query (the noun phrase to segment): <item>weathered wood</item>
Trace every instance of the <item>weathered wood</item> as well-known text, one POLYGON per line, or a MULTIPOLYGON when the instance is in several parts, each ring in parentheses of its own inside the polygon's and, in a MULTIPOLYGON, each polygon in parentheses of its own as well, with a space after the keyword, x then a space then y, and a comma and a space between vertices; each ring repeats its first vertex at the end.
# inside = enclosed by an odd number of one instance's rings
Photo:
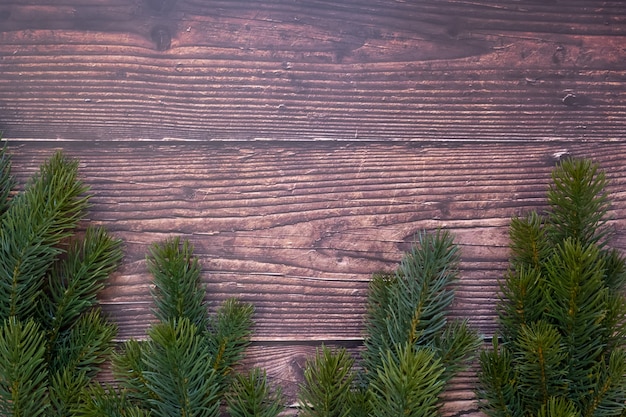
MULTIPOLYGON (((88 142, 13 142, 14 169, 23 182, 58 146, 80 161, 80 172, 93 191, 89 222, 103 225, 125 241, 126 254, 122 267, 101 297, 102 306, 120 324, 120 339, 143 337, 152 318, 149 292, 150 278, 143 260, 150 244, 175 234, 191 240, 201 261, 213 306, 231 295, 256 305, 254 344, 245 365, 265 366, 273 380, 284 383, 293 400, 305 358, 321 343, 346 344, 356 350, 362 337, 364 306, 368 281, 374 271, 393 269, 420 230, 448 229, 455 235, 462 252, 462 265, 452 317, 468 317, 471 324, 488 338, 494 331, 497 282, 507 267, 507 227, 510 217, 535 208, 542 209, 552 167, 564 155, 593 158, 610 176, 615 247, 626 251, 626 172, 623 165, 626 146, 620 143, 481 144, 446 146, 439 144, 338 143, 245 143, 167 144, 88 142)), ((454 383, 447 406, 449 410, 472 409, 471 373, 454 383)))
MULTIPOLYGON (((320 343, 343 344, 358 354, 368 279, 374 271, 393 269, 420 229, 446 228, 454 233, 462 251, 461 279, 452 316, 463 317, 488 337, 494 332, 497 280, 507 268, 507 227, 510 216, 541 206, 553 163, 565 154, 592 157, 608 171, 614 205, 615 246, 626 251, 624 156, 626 152, 625 63, 626 5, 621 1, 570 0, 566 2, 422 0, 265 1, 135 0, 65 0, 4 0, 0 5, 0 129, 10 140, 17 175, 26 180, 57 146, 81 160, 81 172, 95 194, 89 219, 108 228, 125 241, 127 257, 100 300, 120 326, 119 340, 142 336, 152 319, 145 256, 149 244, 176 234, 192 240, 202 264, 212 306, 233 295, 256 305, 254 342, 244 366, 263 365, 294 399, 304 361, 320 343)), ((446 403, 446 414, 478 416, 472 394, 475 378, 472 371, 455 380, 446 403)))
POLYGON ((623 140, 625 136, 624 86, 626 51, 624 45, 626 6, 622 1, 571 0, 566 2, 421 0, 417 1, 360 0, 295 2, 286 0, 268 2, 108 0, 97 2, 72 0, 59 7, 48 0, 5 0, 0 7, 0 114, 0 126, 9 137, 121 140, 128 139, 238 140, 259 139, 305 140, 326 139, 363 140, 478 140, 482 141, 623 140))

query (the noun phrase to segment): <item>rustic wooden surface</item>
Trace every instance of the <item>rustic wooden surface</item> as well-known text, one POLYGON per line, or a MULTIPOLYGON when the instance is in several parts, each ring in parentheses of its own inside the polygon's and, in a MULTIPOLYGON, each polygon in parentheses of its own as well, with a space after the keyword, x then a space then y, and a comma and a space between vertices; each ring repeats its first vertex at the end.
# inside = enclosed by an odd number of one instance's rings
MULTIPOLYGON (((494 144, 442 146, 438 144, 338 143, 186 143, 146 144, 97 142, 85 143, 19 142, 12 145, 16 170, 24 181, 58 146, 81 161, 80 171, 92 188, 92 209, 88 220, 93 224, 101 224, 125 241, 126 253, 123 265, 101 297, 103 306, 120 325, 120 339, 142 336, 151 321, 149 283, 144 260, 149 244, 176 235, 191 240, 202 263, 212 305, 232 295, 256 305, 255 332, 247 363, 265 366, 272 377, 286 384, 288 393, 294 395, 306 359, 320 343, 342 344, 356 351, 362 338, 364 305, 368 280, 374 271, 393 269, 420 230, 450 229, 462 251, 461 279, 451 317, 464 317, 487 338, 493 333, 497 281, 506 268, 508 218, 542 206, 552 167, 563 154, 591 158, 601 164, 611 178, 612 214, 616 231, 614 246, 626 250, 626 173, 623 166, 626 146, 619 144, 494 144)), ((472 401, 466 375, 452 390, 454 407, 464 407, 472 401)))
MULTIPOLYGON (((254 342, 245 364, 265 366, 273 380, 281 383, 293 401, 306 359, 321 342, 345 346, 358 355, 367 285, 373 271, 393 269, 420 229, 449 228, 461 247, 464 262, 452 317, 465 317, 488 338, 493 332, 497 281, 507 267, 507 226, 510 216, 542 206, 551 168, 564 155, 594 158, 610 174, 616 246, 626 252, 626 170, 623 163, 626 153, 626 3, 617 0, 517 1, 393 0, 295 1, 103 0, 99 1, 5 0, 0 4, 0 129, 10 141, 16 174, 24 181, 58 147, 81 161, 80 171, 94 193, 90 219, 125 240, 126 260, 101 298, 105 309, 120 323, 120 340, 142 336, 151 321, 149 283, 144 260, 148 244, 177 234, 191 240, 202 263, 213 306, 232 295, 256 305, 254 342)), ((445 415, 479 416, 473 397, 474 371, 468 371, 455 381, 446 399, 445 415)))
POLYGON ((624 138, 626 4, 620 0, 515 1, 395 0, 294 1, 106 0, 68 0, 58 7, 53 0, 4 0, 0 6, 0 115, 6 137, 117 140, 121 139, 244 140, 252 139, 291 140, 335 139, 366 140, 475 140, 484 141, 607 140, 624 138))

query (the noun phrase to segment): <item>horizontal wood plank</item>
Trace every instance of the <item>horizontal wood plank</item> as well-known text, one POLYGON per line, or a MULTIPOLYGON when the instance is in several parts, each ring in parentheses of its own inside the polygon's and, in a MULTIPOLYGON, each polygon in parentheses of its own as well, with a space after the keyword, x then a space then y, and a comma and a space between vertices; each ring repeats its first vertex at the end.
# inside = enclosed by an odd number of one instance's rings
MULTIPOLYGON (((111 279, 100 300, 104 308, 120 326, 118 340, 143 337, 153 319, 145 257, 150 244, 176 235, 191 240, 202 264, 212 308, 228 297, 237 297, 256 306, 253 342, 243 367, 260 366, 268 370, 269 379, 283 387, 291 405, 295 403, 304 365, 320 344, 347 346, 357 358, 361 343, 368 281, 374 271, 394 269, 420 230, 450 229, 462 251, 460 278, 451 318, 467 318, 479 332, 489 338, 494 330, 498 281, 507 267, 507 229, 510 216, 545 207, 545 194, 553 164, 566 155, 591 158, 603 167, 610 177, 615 247, 626 251, 626 173, 622 162, 626 154, 626 145, 613 143, 587 145, 578 143, 460 145, 367 143, 161 143, 47 142, 10 142, 15 173, 22 184, 57 148, 80 160, 80 172, 93 193, 88 222, 102 225, 125 242, 125 257, 121 268, 111 279)), ((445 415, 480 416, 474 400, 475 368, 455 378, 445 398, 445 415)))
POLYGON ((428 140, 467 141, 624 140, 626 130, 624 48, 626 5, 620 1, 521 2, 437 0, 404 1, 368 0, 294 2, 286 0, 268 2, 230 1, 104 1, 70 0, 59 6, 48 0, 5 0, 0 7, 0 129, 12 138, 43 138, 121 140, 135 139, 234 140, 270 139, 293 140, 428 140))
MULTIPOLYGON (((203 267, 210 300, 215 305, 233 295, 256 305, 255 341, 345 341, 362 339, 362 319, 368 282, 373 272, 393 269, 421 230, 450 229, 462 251, 461 279, 452 316, 469 317, 472 324, 487 336, 493 333, 497 281, 507 267, 507 229, 510 217, 544 205, 546 188, 556 159, 564 154, 590 157, 599 162, 611 177, 616 247, 625 249, 624 214, 626 174, 622 163, 626 146, 619 144, 594 145, 560 144, 431 146, 370 144, 193 144, 146 145, 73 142, 62 145, 68 153, 81 161, 80 170, 93 192, 90 222, 103 225, 124 240, 126 255, 120 272, 114 276, 102 297, 103 306, 120 322, 120 338, 141 336, 151 320, 149 288, 150 280, 144 262, 149 245, 175 235, 191 240, 203 267)), ((23 181, 50 155, 55 144, 13 143, 15 171, 23 181)))

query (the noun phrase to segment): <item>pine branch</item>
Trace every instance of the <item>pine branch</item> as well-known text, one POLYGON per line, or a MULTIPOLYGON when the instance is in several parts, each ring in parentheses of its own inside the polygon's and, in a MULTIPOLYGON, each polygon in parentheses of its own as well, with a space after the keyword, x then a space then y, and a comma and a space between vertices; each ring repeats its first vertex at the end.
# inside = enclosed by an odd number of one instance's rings
POLYGON ((226 300, 210 320, 208 340, 209 350, 213 359, 213 367, 220 379, 220 384, 224 391, 228 385, 228 377, 231 372, 233 367, 241 360, 246 349, 249 345, 251 340, 254 308, 251 304, 243 303, 233 298, 226 300))
POLYGON ((6 141, 0 150, 0 220, 3 216, 8 209, 10 204, 10 193, 16 183, 14 178, 11 174, 11 158, 7 151, 6 141))
POLYGON ((205 295, 205 291, 200 282, 200 267, 197 259, 193 258, 193 246, 186 240, 181 246, 179 237, 152 246, 147 260, 148 268, 154 278, 154 288, 152 294, 156 307, 154 313, 159 321, 164 322, 186 317, 200 329, 207 329, 209 323, 208 318, 207 307, 203 300, 205 295))
POLYGON ((454 320, 449 322, 440 334, 435 337, 432 345, 434 348, 437 356, 446 367, 442 376, 443 381, 447 384, 455 375, 462 371, 467 369, 470 363, 475 359, 476 355, 482 345, 482 341, 470 327, 467 321, 454 320))
POLYGON ((437 415, 439 407, 439 397, 443 390, 445 385, 443 377, 444 366, 437 357, 434 350, 427 348, 416 348, 409 343, 398 348, 397 352, 387 352, 375 378, 371 381, 373 417, 394 417, 398 416, 411 417, 430 417, 437 415))
POLYGON ((575 407, 572 402, 564 398, 560 397, 551 397, 541 408, 536 417, 578 417, 579 415, 575 407))
POLYGON ((543 217, 533 211, 525 217, 514 217, 511 221, 509 232, 511 253, 511 267, 515 269, 522 267, 540 270, 545 259, 550 256, 552 249, 552 245, 548 238, 543 217))
POLYGON ((81 402, 83 390, 88 386, 90 380, 87 376, 85 372, 76 373, 67 369, 61 371, 50 375, 49 380, 49 387, 50 415, 61 417, 74 417, 73 409, 81 402))
POLYGON ((480 407, 483 412, 491 417, 520 417, 524 416, 524 408, 519 397, 520 393, 518 389, 518 376, 515 367, 513 355, 506 346, 499 345, 497 335, 493 336, 493 346, 492 350, 483 350, 480 355, 480 365, 478 394, 480 407))
POLYGON ((456 281, 459 256, 458 249, 449 233, 440 231, 433 235, 424 233, 418 235, 418 241, 410 253, 404 257, 398 270, 395 275, 376 275, 370 285, 366 326, 367 336, 365 340, 364 367, 373 373, 381 364, 381 352, 396 351, 397 346, 409 343, 415 346, 422 345, 430 345, 440 332, 444 330, 447 322, 446 311, 453 300, 454 293, 450 286, 456 281))
POLYGON ((115 345, 113 340, 117 332, 117 325, 106 320, 99 309, 94 309, 81 316, 72 327, 63 333, 57 344, 52 347, 52 355, 49 366, 52 371, 61 371, 66 369, 76 374, 84 371, 88 378, 92 378, 99 372, 100 367, 111 354, 115 345))
POLYGON ((18 417, 37 417, 45 414, 49 405, 47 397, 47 369, 44 361, 45 349, 44 335, 37 324, 32 320, 22 323, 14 317, 4 320, 4 324, 0 330, 0 415, 18 417))
POLYGON ((516 352, 515 365, 518 371, 518 388, 527 410, 537 410, 546 405, 550 397, 567 394, 567 376, 566 365, 567 351, 563 348, 559 331, 553 325, 540 321, 529 326, 523 326, 515 343, 516 352))
POLYGON ((608 184, 604 171, 599 170, 598 165, 584 159, 565 159, 553 170, 552 177, 553 181, 548 192, 547 196, 550 207, 549 217, 551 238, 555 242, 561 242, 568 238, 578 240, 582 245, 595 244, 602 248, 606 243, 610 231, 606 226, 607 220, 606 215, 610 205, 608 195, 605 189, 608 184))
POLYGON ((132 403, 127 396, 124 390, 117 391, 112 387, 106 387, 99 384, 94 384, 82 391, 82 400, 72 411, 76 417, 150 417, 150 412, 142 409, 132 403))
POLYGON ((203 332, 185 317, 179 320, 156 324, 149 331, 150 340, 145 345, 142 359, 144 366, 143 375, 146 381, 146 388, 156 396, 147 400, 153 416, 158 417, 183 416, 216 417, 219 413, 219 402, 217 376, 212 366, 212 359, 203 332))
POLYGON ((56 246, 70 235, 86 209, 88 197, 83 195, 87 188, 77 178, 77 162, 67 160, 61 153, 57 153, 47 163, 42 166, 38 175, 34 176, 24 191, 12 199, 9 208, 1 218, 0 229, 0 320, 13 316, 25 319, 33 314, 40 294, 44 276, 52 263, 62 251, 56 246))
POLYGON ((350 400, 353 377, 352 368, 355 361, 344 348, 333 350, 323 345, 317 350, 314 358, 307 361, 304 374, 305 381, 299 393, 299 400, 303 417, 346 417, 350 415, 350 400))
POLYGON ((589 161, 567 160, 553 170, 553 183, 548 193, 550 209, 543 218, 534 212, 525 219, 513 219, 511 226, 512 269, 501 283, 501 298, 498 304, 499 322, 505 345, 481 356, 480 396, 482 409, 490 416, 517 416, 521 415, 606 417, 626 415, 626 367, 624 363, 626 343, 626 300, 623 295, 626 278, 626 262, 618 252, 607 247, 609 234, 606 216, 610 204, 604 188, 607 184, 605 174, 589 161))
POLYGON ((267 380, 267 376, 265 371, 258 368, 254 368, 245 374, 237 375, 234 379, 230 391, 226 396, 227 409, 230 417, 276 417, 285 409, 284 400, 280 387, 272 389, 267 380))
POLYGON ((158 399, 157 395, 148 388, 148 380, 145 374, 147 368, 144 361, 145 352, 144 347, 146 343, 132 339, 125 342, 121 352, 114 352, 112 356, 112 365, 113 373, 121 388, 121 392, 126 394, 129 399, 134 403, 141 405, 147 404, 149 400, 158 399))
POLYGON ((593 390, 594 382, 588 375, 596 362, 601 361, 606 346, 604 320, 606 313, 608 290, 604 285, 604 264, 595 245, 584 247, 568 238, 547 265, 549 275, 547 280, 548 294, 548 309, 547 314, 559 328, 568 351, 566 364, 568 371, 567 376, 570 381, 571 396, 580 404, 579 409, 589 400, 589 392, 593 390))
POLYGON ((68 251, 67 256, 55 264, 48 276, 46 290, 42 299, 41 321, 45 326, 48 333, 48 342, 49 350, 53 350, 61 334, 68 331, 70 327, 74 325, 79 318, 98 303, 97 295, 104 287, 105 282, 117 267, 122 258, 121 241, 110 237, 103 228, 88 228, 82 241, 74 241, 68 251))
POLYGON ((516 340, 521 329, 541 319, 547 307, 547 300, 545 296, 544 278, 540 269, 523 265, 519 265, 516 270, 507 272, 500 284, 500 300, 496 306, 500 327, 500 331, 505 342, 510 342, 516 340))

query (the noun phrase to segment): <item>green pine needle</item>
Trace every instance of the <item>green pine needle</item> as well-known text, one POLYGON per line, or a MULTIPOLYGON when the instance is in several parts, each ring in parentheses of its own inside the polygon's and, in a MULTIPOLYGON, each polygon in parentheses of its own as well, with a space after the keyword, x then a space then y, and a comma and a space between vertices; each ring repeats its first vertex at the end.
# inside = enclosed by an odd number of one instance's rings
POLYGON ((56 264, 49 274, 42 302, 41 322, 45 324, 48 335, 48 343, 51 348, 56 345, 61 334, 66 331, 84 314, 98 303, 97 294, 104 288, 105 282, 117 267, 122 258, 121 241, 110 237, 103 228, 88 228, 84 238, 73 242, 66 256, 56 264))
POLYGON ((398 416, 411 417, 430 417, 437 415, 440 403, 439 396, 443 391, 445 385, 442 377, 445 369, 434 350, 426 348, 416 348, 411 345, 407 344, 400 347, 393 354, 390 350, 384 355, 381 367, 376 377, 371 381, 373 417, 394 417, 398 416))
POLYGON ((227 409, 230 417, 277 417, 284 409, 284 399, 280 387, 272 389, 268 382, 266 372, 258 368, 254 368, 247 373, 238 375, 234 379, 230 391, 226 396, 227 409))
POLYGON ((161 243, 155 244, 150 248, 150 254, 147 260, 148 268, 154 278, 154 287, 152 294, 156 307, 154 313, 159 321, 164 322, 180 318, 186 317, 199 328, 204 329, 208 328, 208 318, 207 307, 203 300, 205 295, 205 290, 202 286, 200 280, 201 270, 197 259, 193 257, 193 247, 187 240, 181 244, 179 238, 174 238, 161 243))
POLYGON ((459 256, 458 248, 453 242, 452 236, 447 232, 439 231, 435 234, 422 233, 418 237, 418 242, 403 259, 395 275, 376 274, 371 282, 368 300, 368 314, 366 324, 367 336, 365 340, 366 350, 363 355, 365 368, 372 371, 380 367, 381 357, 379 352, 394 351, 396 346, 409 343, 415 346, 431 344, 436 337, 443 331, 447 323, 446 311, 454 299, 454 293, 451 286, 457 280, 459 256))
POLYGON ((308 360, 305 369, 304 377, 305 381, 300 390, 299 397, 303 417, 346 417, 350 415, 350 398, 354 375, 352 371, 354 360, 344 348, 332 349, 323 345, 317 351, 313 359, 308 360))
POLYGON ((606 215, 610 205, 608 195, 605 190, 608 183, 605 173, 599 169, 598 165, 586 159, 569 159, 563 160, 552 173, 553 181, 547 195, 548 202, 550 206, 549 219, 551 226, 550 230, 553 242, 559 242, 569 238, 577 240, 584 244, 596 244, 600 247, 604 246, 610 230, 606 227, 607 220, 606 215))
POLYGON ((143 376, 145 377, 147 389, 156 396, 147 400, 153 416, 158 417, 184 416, 215 417, 219 414, 219 402, 217 378, 216 372, 212 367, 212 360, 203 332, 186 318, 154 325, 149 332, 150 339, 146 344, 143 357, 144 369, 143 376))
POLYGON ((0 150, 0 218, 1 220, 4 214, 8 209, 10 204, 10 195, 15 183, 14 177, 11 174, 11 158, 7 151, 6 141, 0 150))
POLYGON ((480 389, 478 393, 482 410, 490 416, 564 416, 605 417, 626 415, 626 355, 626 300, 623 293, 626 282, 626 261, 618 251, 608 248, 610 232, 606 216, 610 203, 605 188, 608 183, 604 173, 594 164, 586 160, 566 160, 553 170, 553 182, 548 193, 549 210, 544 217, 532 212, 526 219, 513 219, 511 226, 511 269, 501 282, 501 298, 498 304, 499 322, 504 343, 499 348, 494 338, 494 351, 481 353, 480 389))
POLYGON ((61 153, 56 153, 46 164, 42 165, 39 174, 34 176, 24 191, 12 199, 8 209, 1 218, 0 229, 0 318, 5 319, 12 316, 25 319, 34 313, 41 290, 44 276, 61 251, 57 246, 63 239, 69 237, 87 208, 88 197, 84 195, 87 189, 77 177, 78 162, 66 159, 61 153))
POLYGON ((45 343, 44 334, 32 319, 24 323, 12 317, 4 321, 0 331, 0 415, 18 417, 37 417, 45 414, 49 404, 47 396, 47 379, 48 373, 44 358, 45 354, 45 343))
POLYGON ((73 415, 77 417, 150 417, 150 412, 139 407, 132 403, 124 390, 117 390, 113 387, 94 384, 82 391, 82 401, 72 409, 73 415))

